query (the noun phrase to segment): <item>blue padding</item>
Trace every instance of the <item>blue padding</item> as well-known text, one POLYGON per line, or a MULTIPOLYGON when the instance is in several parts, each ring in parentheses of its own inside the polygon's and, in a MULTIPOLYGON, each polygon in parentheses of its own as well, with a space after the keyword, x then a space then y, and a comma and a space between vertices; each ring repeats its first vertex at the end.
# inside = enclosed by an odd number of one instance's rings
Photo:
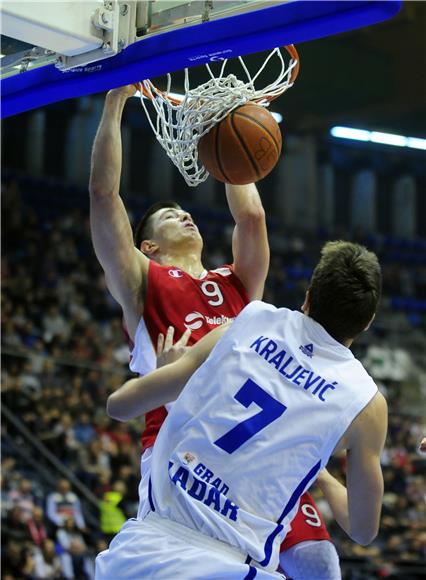
POLYGON ((183 28, 143 39, 128 47, 117 56, 63 73, 51 65, 7 78, 2 81, 2 118, 58 101, 102 91, 207 62, 215 52, 230 58, 289 44, 295 44, 366 26, 393 17, 400 9, 403 0, 362 0, 312 1, 300 0, 193 26, 183 28))

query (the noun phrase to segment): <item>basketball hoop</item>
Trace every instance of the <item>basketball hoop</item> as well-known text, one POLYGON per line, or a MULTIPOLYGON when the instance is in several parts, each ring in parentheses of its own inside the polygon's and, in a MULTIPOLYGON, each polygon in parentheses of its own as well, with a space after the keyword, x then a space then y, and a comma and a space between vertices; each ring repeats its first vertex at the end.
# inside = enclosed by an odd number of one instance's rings
POLYGON ((290 63, 286 65, 283 53, 280 48, 273 49, 255 75, 251 75, 242 57, 237 57, 247 81, 240 80, 233 74, 225 75, 228 59, 223 60, 218 77, 214 75, 209 63, 204 64, 210 80, 190 89, 189 68, 184 69, 184 94, 181 98, 171 95, 171 75, 167 73, 167 85, 165 90, 160 90, 149 80, 145 80, 140 83, 142 105, 156 138, 180 172, 189 186, 196 186, 206 180, 209 174, 198 158, 198 144, 199 140, 234 109, 250 101, 267 108, 271 102, 293 86, 299 71, 299 56, 294 45, 284 47, 290 57, 290 63), (279 59, 280 71, 275 81, 262 88, 256 88, 255 83, 273 57, 279 59), (146 99, 150 100, 155 110, 153 118, 147 107, 146 99))

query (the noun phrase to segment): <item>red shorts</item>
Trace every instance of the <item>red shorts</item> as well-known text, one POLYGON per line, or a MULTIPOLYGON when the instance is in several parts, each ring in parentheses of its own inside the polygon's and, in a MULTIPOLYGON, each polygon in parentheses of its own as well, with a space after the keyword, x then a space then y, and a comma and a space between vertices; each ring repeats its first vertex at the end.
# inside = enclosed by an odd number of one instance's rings
POLYGON ((330 536, 326 528, 326 525, 312 497, 307 492, 302 495, 300 502, 298 511, 291 523, 291 531, 288 533, 280 547, 280 553, 299 543, 304 541, 321 540, 330 540, 330 536))

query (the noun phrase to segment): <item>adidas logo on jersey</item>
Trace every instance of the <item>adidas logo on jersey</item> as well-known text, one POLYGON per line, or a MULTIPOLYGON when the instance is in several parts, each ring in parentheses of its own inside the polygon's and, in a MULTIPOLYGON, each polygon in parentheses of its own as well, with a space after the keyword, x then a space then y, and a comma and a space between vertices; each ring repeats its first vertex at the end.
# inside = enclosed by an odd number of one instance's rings
POLYGON ((187 315, 184 320, 184 324, 187 329, 195 330, 200 329, 204 322, 212 326, 219 326, 226 323, 231 322, 235 318, 228 317, 223 315, 211 317, 202 315, 202 314, 196 311, 187 315))
POLYGON ((303 346, 302 344, 299 348, 304 354, 311 358, 313 357, 313 343, 305 345, 303 346))

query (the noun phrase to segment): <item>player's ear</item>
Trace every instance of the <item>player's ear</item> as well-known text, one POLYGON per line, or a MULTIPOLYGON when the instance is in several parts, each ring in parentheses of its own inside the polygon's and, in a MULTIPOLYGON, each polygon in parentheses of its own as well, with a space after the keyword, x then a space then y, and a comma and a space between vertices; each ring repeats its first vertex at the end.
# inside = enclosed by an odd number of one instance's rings
POLYGON ((140 247, 141 251, 147 256, 149 257, 153 257, 155 255, 159 248, 158 244, 157 244, 152 240, 143 240, 140 247))
POLYGON ((364 329, 364 331, 367 331, 369 329, 375 318, 375 314, 374 314, 371 319, 367 325, 364 329))
POLYGON ((305 297, 303 305, 301 306, 301 310, 302 310, 304 314, 308 315, 309 313, 310 299, 309 290, 307 290, 305 294, 305 297))

